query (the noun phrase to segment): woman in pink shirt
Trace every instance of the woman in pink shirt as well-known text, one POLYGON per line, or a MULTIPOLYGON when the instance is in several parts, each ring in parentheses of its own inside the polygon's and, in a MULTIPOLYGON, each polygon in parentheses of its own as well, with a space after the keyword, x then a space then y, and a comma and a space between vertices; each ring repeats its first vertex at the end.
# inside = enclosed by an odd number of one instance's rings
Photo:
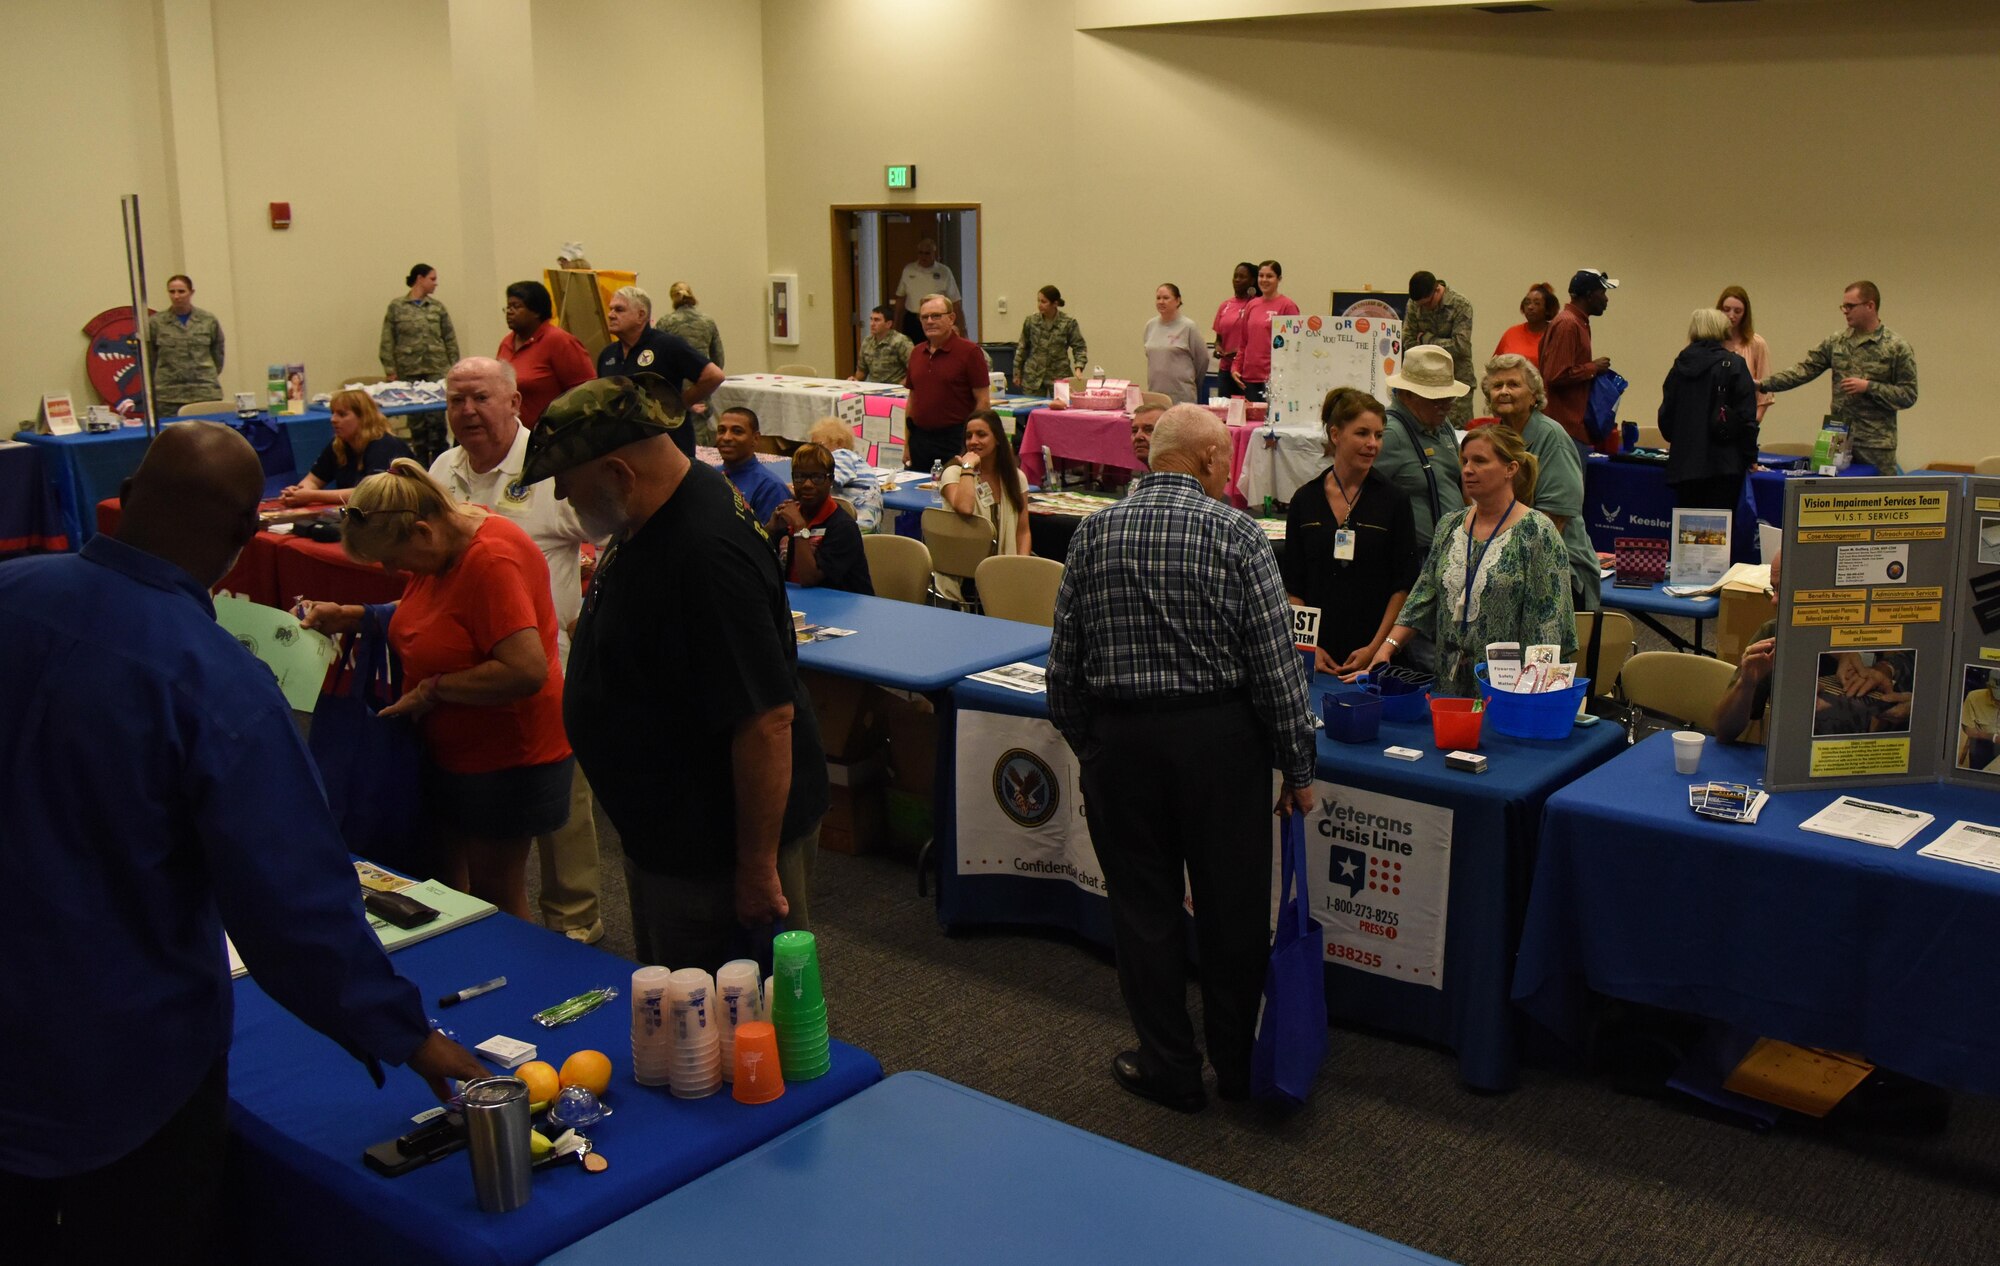
POLYGON ((1300 315, 1298 306, 1278 290, 1283 268, 1276 260, 1265 260, 1259 266, 1257 274, 1258 296, 1248 302, 1245 314, 1246 340, 1236 362, 1235 375, 1247 400, 1264 401, 1271 368, 1272 321, 1274 317, 1300 315))
POLYGON ((1214 333, 1219 386, 1222 396, 1242 395, 1242 381, 1235 376, 1236 362, 1243 348, 1247 329, 1246 320, 1248 303, 1256 296, 1256 265, 1242 261, 1235 266, 1232 281, 1233 295, 1219 306, 1212 327, 1214 333))
MULTIPOLYGON (((1730 320, 1732 330, 1723 341, 1724 347, 1745 359, 1754 382, 1761 382, 1768 374, 1768 346, 1763 337, 1755 333, 1749 298, 1743 287, 1731 285, 1722 291, 1716 305, 1730 320)), ((1760 391, 1756 395, 1756 420, 1760 425, 1774 398, 1772 394, 1760 391)))

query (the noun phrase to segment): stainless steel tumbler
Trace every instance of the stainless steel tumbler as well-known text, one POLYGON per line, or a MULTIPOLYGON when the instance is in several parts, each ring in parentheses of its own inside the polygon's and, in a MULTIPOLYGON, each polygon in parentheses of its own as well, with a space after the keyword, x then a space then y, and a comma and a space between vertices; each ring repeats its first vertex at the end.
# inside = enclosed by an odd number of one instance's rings
POLYGON ((531 1112, 526 1083, 513 1076, 496 1076, 464 1082, 461 1087, 468 1138, 469 1156, 476 1196, 482 1212, 504 1214, 528 1203, 532 1192, 531 1112))

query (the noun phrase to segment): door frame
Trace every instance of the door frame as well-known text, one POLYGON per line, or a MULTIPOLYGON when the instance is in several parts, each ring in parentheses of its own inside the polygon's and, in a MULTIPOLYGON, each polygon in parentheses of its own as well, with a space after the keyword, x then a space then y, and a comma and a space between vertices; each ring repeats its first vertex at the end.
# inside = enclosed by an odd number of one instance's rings
POLYGON ((976 212, 974 251, 982 293, 987 284, 983 250, 985 220, 982 203, 974 202, 889 203, 832 204, 829 210, 831 270, 835 352, 833 377, 844 378, 854 371, 858 350, 856 314, 854 307, 854 246, 847 232, 849 224, 844 217, 860 212, 976 212))

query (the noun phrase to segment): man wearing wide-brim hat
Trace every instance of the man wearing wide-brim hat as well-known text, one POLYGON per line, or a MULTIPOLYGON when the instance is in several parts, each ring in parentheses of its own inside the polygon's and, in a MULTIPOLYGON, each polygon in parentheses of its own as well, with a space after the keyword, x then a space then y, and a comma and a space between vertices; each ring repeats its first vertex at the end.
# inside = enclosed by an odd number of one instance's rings
MULTIPOLYGON (((1393 394, 1374 471, 1387 479, 1410 500, 1419 549, 1428 552, 1436 523, 1463 507, 1457 434, 1447 420, 1455 403, 1472 389, 1456 378, 1454 360, 1448 349, 1433 345, 1406 347, 1399 371, 1385 379, 1393 394)), ((1404 662, 1428 672, 1430 668, 1432 647, 1427 639, 1420 639, 1403 651, 1404 662)))
POLYGON ((826 764, 812 707, 799 679, 791 611, 768 539, 730 482, 704 464, 690 462, 673 437, 685 418, 668 414, 658 400, 679 385, 645 375, 603 378, 574 388, 549 406, 529 441, 523 483, 552 478, 593 538, 612 537, 573 632, 563 716, 577 758, 622 841, 639 961, 710 969, 737 956, 769 965, 773 924, 808 930, 810 872, 828 799, 826 764))

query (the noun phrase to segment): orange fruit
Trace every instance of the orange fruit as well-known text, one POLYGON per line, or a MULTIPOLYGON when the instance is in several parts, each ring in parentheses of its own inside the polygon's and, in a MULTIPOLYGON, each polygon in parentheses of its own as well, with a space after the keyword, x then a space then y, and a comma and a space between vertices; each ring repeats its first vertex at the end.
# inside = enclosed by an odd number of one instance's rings
POLYGON ((595 1050, 583 1050, 570 1055, 561 1067, 560 1081, 561 1087, 582 1086, 601 1098, 607 1092, 613 1072, 612 1062, 605 1054, 595 1050))
POLYGON ((554 1098, 561 1088, 561 1081, 556 1068, 546 1061, 534 1060, 523 1064, 513 1070, 513 1074, 527 1084, 530 1105, 539 1104, 554 1098))

